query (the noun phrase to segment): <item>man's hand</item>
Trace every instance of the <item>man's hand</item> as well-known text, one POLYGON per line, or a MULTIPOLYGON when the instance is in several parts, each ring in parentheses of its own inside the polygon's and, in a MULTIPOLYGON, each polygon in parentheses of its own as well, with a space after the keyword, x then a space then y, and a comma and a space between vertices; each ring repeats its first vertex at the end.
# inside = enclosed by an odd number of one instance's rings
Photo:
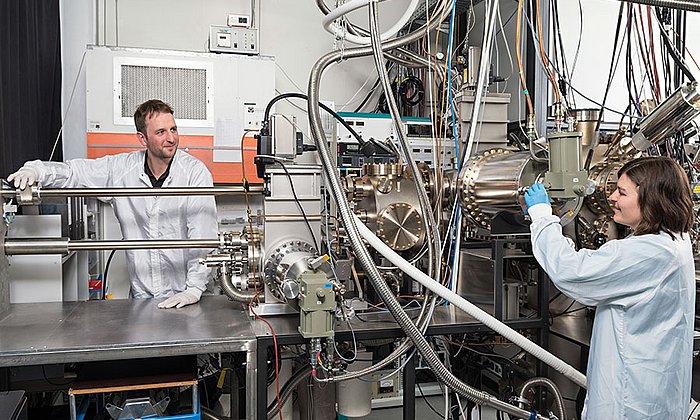
POLYGON ((550 200, 548 196, 547 192, 544 186, 540 183, 536 183, 531 186, 527 191, 524 196, 525 202, 528 208, 528 209, 533 206, 537 204, 550 204, 550 200))
POLYGON ((10 182, 14 181, 15 188, 24 189, 29 186, 32 186, 37 180, 39 175, 37 171, 29 166, 24 166, 16 172, 7 177, 7 181, 10 182))
POLYGON ((173 308, 179 308, 196 303, 200 300, 201 292, 197 291, 194 291, 190 289, 186 289, 185 291, 178 293, 162 302, 158 304, 158 308, 164 309, 173 308))

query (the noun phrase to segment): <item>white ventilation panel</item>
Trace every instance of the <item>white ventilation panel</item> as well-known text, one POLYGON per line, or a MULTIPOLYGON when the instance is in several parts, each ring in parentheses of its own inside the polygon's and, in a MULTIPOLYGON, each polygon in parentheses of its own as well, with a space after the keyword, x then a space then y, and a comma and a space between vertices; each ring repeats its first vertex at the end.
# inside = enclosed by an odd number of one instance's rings
POLYGON ((213 76, 211 63, 169 59, 131 57, 114 57, 114 125, 133 125, 133 115, 138 105, 150 99, 159 99, 172 106, 179 127, 213 127, 213 104, 211 87, 213 76))

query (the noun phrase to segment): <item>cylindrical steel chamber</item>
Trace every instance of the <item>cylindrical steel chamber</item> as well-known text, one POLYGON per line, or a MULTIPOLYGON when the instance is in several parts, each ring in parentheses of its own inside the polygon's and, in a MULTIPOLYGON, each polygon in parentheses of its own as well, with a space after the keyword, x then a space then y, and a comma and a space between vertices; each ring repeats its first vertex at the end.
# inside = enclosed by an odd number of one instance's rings
MULTIPOLYGON (((484 229, 491 229, 491 218, 498 212, 522 213, 523 209, 521 202, 521 196, 528 187, 534 183, 541 181, 547 169, 547 164, 534 161, 529 152, 512 152, 506 149, 493 149, 484 152, 472 158, 463 168, 458 180, 458 191, 462 207, 471 224, 484 229)), ((582 199, 578 198, 553 201, 554 210, 562 219, 562 224, 567 224, 579 209, 582 199)))

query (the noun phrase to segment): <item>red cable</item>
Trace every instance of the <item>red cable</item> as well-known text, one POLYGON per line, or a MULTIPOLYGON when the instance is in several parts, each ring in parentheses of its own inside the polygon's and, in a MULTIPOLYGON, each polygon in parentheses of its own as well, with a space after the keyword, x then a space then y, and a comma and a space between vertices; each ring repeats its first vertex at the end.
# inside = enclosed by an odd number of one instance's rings
POLYGON ((277 342, 276 335, 272 326, 267 320, 260 316, 254 311, 253 306, 253 301, 257 299, 260 292, 259 290, 254 297, 249 303, 249 307, 251 312, 256 318, 262 321, 267 325, 271 332, 273 339, 274 346, 275 352, 275 374, 276 396, 278 408, 279 419, 283 420, 282 415, 282 410, 280 397, 279 382, 279 368, 278 347, 277 342))

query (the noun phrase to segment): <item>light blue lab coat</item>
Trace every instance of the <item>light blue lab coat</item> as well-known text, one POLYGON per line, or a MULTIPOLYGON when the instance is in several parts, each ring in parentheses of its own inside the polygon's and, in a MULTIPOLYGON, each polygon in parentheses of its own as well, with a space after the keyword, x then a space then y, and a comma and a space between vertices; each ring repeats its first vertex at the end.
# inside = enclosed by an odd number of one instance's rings
POLYGON ((591 420, 606 419, 687 419, 690 400, 695 302, 695 274, 691 243, 688 235, 676 235, 675 241, 666 233, 640 235, 610 241, 597 250, 583 249, 577 252, 563 235, 559 221, 548 204, 537 204, 528 209, 532 221, 531 230, 534 256, 559 290, 582 304, 596 307, 587 372, 587 394, 582 418, 591 420))

